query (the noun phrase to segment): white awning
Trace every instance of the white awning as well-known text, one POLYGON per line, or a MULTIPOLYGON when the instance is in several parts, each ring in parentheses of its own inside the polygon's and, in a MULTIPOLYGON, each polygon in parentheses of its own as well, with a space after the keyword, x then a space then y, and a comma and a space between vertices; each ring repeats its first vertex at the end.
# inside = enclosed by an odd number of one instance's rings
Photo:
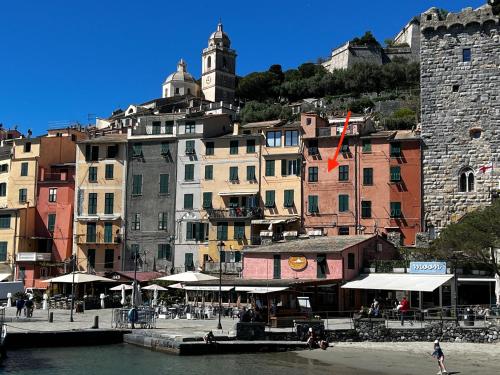
POLYGON ((0 281, 3 281, 9 278, 12 275, 9 273, 0 273, 0 281))
POLYGON ((489 278, 463 278, 459 277, 458 280, 458 282, 496 282, 495 278, 487 277, 489 278))
POLYGON ((251 293, 258 294, 265 294, 282 291, 283 291, 289 288, 287 287, 236 287, 235 290, 236 291, 251 293))
POLYGON ((374 273, 359 276, 356 280, 351 281, 342 286, 342 288, 351 289, 389 290, 406 291, 414 291, 431 292, 448 281, 453 278, 453 274, 438 275, 416 274, 394 274, 374 273))
MULTIPOLYGON (((218 292, 219 290, 219 286, 184 286, 183 288, 184 290, 195 291, 213 291, 218 292)), ((223 292, 232 290, 235 287, 233 286, 222 286, 221 289, 223 292)))
POLYGON ((258 190, 253 190, 249 191, 222 191, 217 194, 220 196, 245 196, 256 195, 258 192, 258 190))

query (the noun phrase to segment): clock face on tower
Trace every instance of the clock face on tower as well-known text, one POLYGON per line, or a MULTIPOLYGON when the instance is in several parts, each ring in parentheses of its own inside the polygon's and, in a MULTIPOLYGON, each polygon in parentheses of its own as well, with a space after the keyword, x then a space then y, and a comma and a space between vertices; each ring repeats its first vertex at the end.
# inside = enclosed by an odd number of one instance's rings
POLYGON ((209 76, 207 76, 205 82, 206 80, 206 82, 208 85, 211 81, 211 77, 209 76))

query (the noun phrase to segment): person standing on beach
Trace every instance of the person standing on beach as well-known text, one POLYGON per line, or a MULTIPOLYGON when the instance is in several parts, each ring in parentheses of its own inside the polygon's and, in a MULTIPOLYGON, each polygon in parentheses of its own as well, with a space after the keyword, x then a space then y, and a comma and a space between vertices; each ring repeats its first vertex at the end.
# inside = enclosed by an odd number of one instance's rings
POLYGON ((440 346, 439 340, 435 340, 434 343, 434 351, 431 355, 436 358, 438 362, 439 371, 437 375, 447 374, 448 373, 445 367, 444 362, 444 354, 440 346))

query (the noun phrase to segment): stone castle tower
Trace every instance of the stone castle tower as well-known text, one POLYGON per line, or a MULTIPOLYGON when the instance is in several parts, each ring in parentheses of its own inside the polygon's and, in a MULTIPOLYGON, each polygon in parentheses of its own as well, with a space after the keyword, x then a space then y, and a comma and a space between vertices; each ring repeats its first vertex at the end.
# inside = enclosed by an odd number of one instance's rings
POLYGON ((223 30, 223 24, 219 23, 216 31, 212 33, 208 41, 208 47, 203 50, 202 57, 202 69, 201 86, 205 99, 214 102, 223 101, 230 104, 234 101, 235 93, 236 76, 235 72, 236 56, 236 52, 230 48, 230 40, 227 34, 223 30))
POLYGON ((489 204, 498 195, 500 171, 500 32, 498 12, 490 4, 477 9, 468 8, 459 13, 443 16, 435 7, 423 13, 421 19, 421 96, 423 155, 423 168, 424 216, 427 230, 431 236, 449 223, 459 220, 465 213, 478 207, 489 204))

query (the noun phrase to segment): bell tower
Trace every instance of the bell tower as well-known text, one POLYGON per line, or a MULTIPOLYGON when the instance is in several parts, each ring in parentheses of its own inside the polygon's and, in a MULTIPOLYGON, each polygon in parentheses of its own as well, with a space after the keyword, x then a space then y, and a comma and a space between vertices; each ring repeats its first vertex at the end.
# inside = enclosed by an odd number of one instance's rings
POLYGON ((227 34, 223 30, 223 26, 221 22, 217 25, 217 30, 210 35, 208 42, 208 47, 203 50, 202 55, 202 72, 201 83, 202 91, 206 100, 214 102, 218 102, 222 101, 226 103, 231 103, 234 101, 235 93, 236 73, 235 75, 236 52, 230 48, 230 40, 227 34))

